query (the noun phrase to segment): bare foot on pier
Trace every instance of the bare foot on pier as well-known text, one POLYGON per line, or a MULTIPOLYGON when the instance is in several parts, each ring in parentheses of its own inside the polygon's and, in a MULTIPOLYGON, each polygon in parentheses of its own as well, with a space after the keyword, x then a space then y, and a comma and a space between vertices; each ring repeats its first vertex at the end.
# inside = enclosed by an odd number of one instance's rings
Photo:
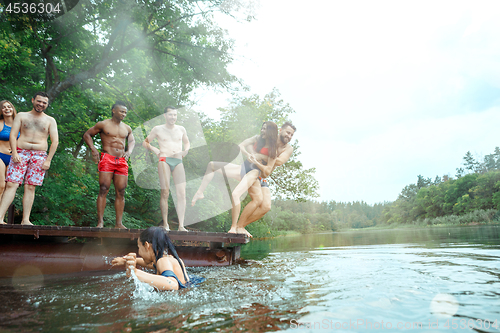
POLYGON ((0 221, 0 225, 7 224, 6 222, 2 221, 0 221))
POLYGON ((99 228, 103 228, 103 222, 99 222, 96 227, 99 228))
POLYGON ((115 228, 120 229, 128 229, 121 223, 123 222, 117 222, 115 226, 115 228))
POLYGON ((163 224, 161 227, 163 227, 166 231, 170 231, 170 229, 168 223, 163 224))
POLYGON ((179 226, 178 231, 187 231, 185 232, 190 231, 185 228, 180 226, 179 226))
POLYGON ((231 227, 231 229, 226 233, 237 233, 237 231, 236 227, 231 227))
POLYGON ((34 225, 29 221, 22 221, 21 225, 34 225))
POLYGON ((203 193, 200 193, 196 192, 192 200, 191 205, 192 206, 194 206, 197 200, 201 199, 205 198, 204 197, 203 193))
POLYGON ((254 237, 243 227, 237 227, 237 229, 236 229, 238 234, 244 234, 248 237, 254 237))

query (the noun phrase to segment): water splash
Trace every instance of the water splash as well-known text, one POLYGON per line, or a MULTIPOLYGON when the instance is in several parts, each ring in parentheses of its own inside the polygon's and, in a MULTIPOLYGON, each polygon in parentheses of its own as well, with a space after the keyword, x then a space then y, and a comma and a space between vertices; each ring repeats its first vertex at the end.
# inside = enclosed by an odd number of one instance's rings
POLYGON ((131 270, 131 274, 130 278, 134 283, 135 288, 132 294, 132 299, 141 300, 151 302, 158 302, 163 301, 162 297, 159 294, 155 288, 150 285, 139 280, 134 271, 135 270, 131 270))

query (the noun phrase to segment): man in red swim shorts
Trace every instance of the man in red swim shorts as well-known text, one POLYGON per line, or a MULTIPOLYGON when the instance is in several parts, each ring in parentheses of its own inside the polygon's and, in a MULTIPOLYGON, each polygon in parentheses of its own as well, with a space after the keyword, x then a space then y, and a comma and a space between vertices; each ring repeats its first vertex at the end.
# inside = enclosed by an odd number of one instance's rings
MULTIPOLYGON (((51 161, 56 151, 59 142, 57 128, 57 124, 54 118, 49 116, 44 112, 47 108, 49 104, 49 98, 47 94, 43 92, 37 92, 32 99, 33 109, 28 112, 19 113, 15 118, 11 130, 11 134, 9 140, 12 151, 12 158, 7 171, 6 184, 6 188, 0 204, 0 217, 3 218, 8 208, 14 199, 18 187, 25 181, 23 203, 23 218, 21 224, 28 225, 32 225, 29 219, 35 195, 36 186, 42 186, 45 173, 50 167, 51 161), (47 140, 50 135, 51 145, 47 155, 48 144, 47 140), (19 131, 21 135, 17 138, 19 131)), ((6 222, 0 221, 0 225, 6 222)))
POLYGON ((83 136, 84 140, 91 150, 94 161, 98 163, 99 181, 100 188, 97 200, 98 228, 103 228, 103 219, 106 203, 106 199, 112 180, 115 188, 115 205, 116 221, 115 228, 125 228, 122 222, 123 211, 125 202, 124 195, 126 187, 128 183, 128 166, 127 161, 131 154, 135 145, 135 141, 130 127, 122 122, 127 113, 127 108, 123 102, 116 102, 112 107, 112 118, 99 122, 88 130, 83 136), (100 134, 102 146, 102 152, 99 154, 98 150, 94 146, 92 137, 98 133, 100 134), (128 149, 125 151, 126 141, 128 141, 128 149))

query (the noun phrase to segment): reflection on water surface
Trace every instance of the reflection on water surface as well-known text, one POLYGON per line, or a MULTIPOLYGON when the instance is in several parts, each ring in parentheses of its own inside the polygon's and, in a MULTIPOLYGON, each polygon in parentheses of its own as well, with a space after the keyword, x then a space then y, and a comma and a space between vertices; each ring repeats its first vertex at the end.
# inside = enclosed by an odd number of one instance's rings
POLYGON ((499 227, 495 226, 476 227, 362 231, 286 237, 252 242, 243 247, 242 255, 247 261, 230 267, 190 269, 190 273, 205 276, 208 280, 197 288, 176 292, 156 293, 137 285, 123 273, 100 276, 61 277, 40 281, 29 281, 13 286, 5 279, 0 286, 0 329, 14 332, 25 331, 83 331, 98 332, 121 331, 145 332, 158 331, 273 331, 280 330, 303 331, 373 331, 384 328, 389 324, 395 329, 400 326, 404 331, 470 331, 481 323, 480 331, 499 332, 492 325, 499 320, 500 252, 499 227), (445 328, 447 320, 449 326, 462 324, 463 329, 445 328), (484 328, 487 322, 492 324, 484 328))

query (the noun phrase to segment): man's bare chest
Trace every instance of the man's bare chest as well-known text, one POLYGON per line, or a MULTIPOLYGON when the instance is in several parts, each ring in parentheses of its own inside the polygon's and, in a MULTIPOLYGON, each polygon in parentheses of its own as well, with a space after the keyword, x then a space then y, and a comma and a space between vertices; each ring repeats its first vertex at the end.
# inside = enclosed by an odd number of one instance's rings
POLYGON ((161 133, 157 136, 158 141, 161 143, 166 143, 164 144, 171 143, 181 143, 183 135, 181 130, 172 130, 168 131, 165 131, 161 133))
POLYGON ((50 125, 50 123, 48 120, 36 119, 23 119, 21 126, 22 130, 29 132, 47 133, 50 125))
POLYGON ((123 140, 123 139, 127 138, 128 134, 128 132, 127 128, 120 126, 106 126, 101 133, 101 137, 103 135, 108 138, 114 138, 123 140))

